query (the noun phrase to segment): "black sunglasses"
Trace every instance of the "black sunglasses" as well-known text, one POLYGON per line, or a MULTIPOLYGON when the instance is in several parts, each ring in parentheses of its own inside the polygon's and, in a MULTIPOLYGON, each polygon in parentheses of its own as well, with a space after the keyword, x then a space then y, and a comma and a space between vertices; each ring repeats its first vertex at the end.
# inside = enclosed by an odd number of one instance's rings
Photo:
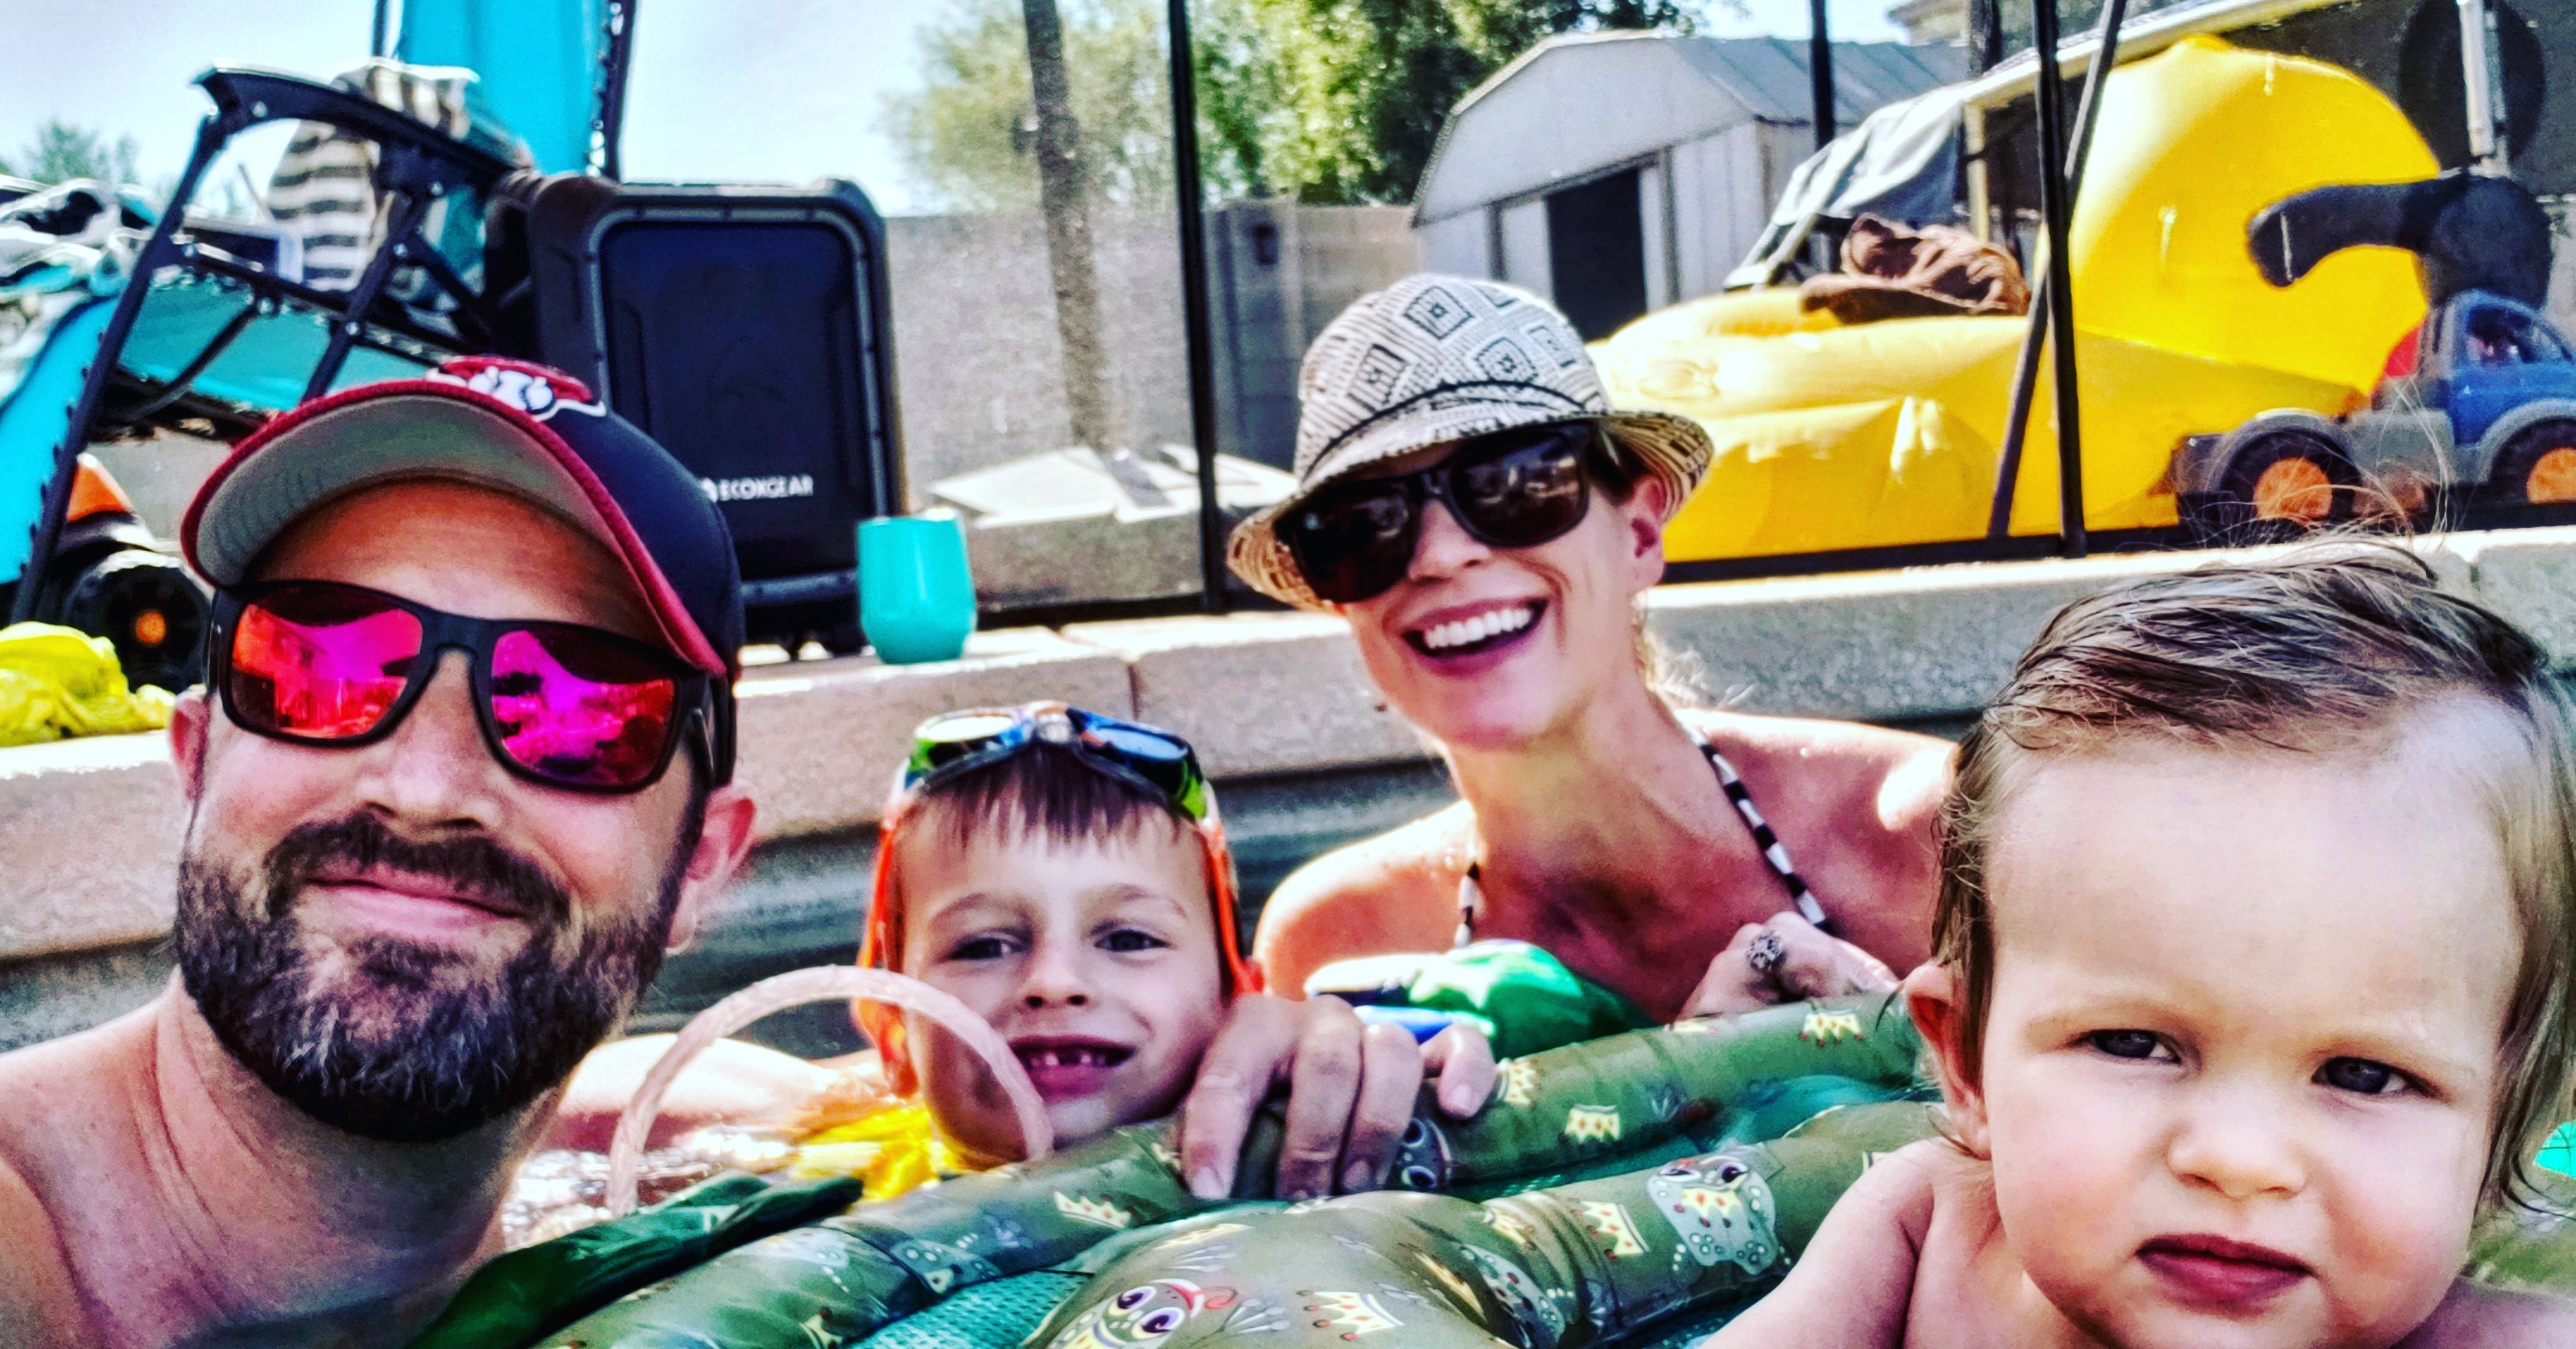
POLYGON ((1309 587, 1323 600, 1341 603, 1366 601, 1390 589, 1408 573, 1418 544, 1426 501, 1441 501, 1468 535, 1489 546, 1510 549, 1534 547, 1565 535, 1584 519, 1590 498, 1586 464, 1597 455, 1606 464, 1610 453, 1598 422, 1578 420, 1511 429, 1468 440, 1450 457, 1410 474, 1337 483, 1323 488, 1283 516, 1277 531, 1309 587))
POLYGON ((474 706, 486 745, 505 768, 534 782, 581 792, 622 795, 657 782, 690 727, 709 782, 720 780, 711 745, 713 680, 663 650, 607 631, 561 622, 471 619, 363 587, 332 582, 287 581, 217 592, 209 641, 209 678, 230 721, 267 738, 305 745, 360 746, 388 736, 417 702, 446 649, 468 654, 474 706))

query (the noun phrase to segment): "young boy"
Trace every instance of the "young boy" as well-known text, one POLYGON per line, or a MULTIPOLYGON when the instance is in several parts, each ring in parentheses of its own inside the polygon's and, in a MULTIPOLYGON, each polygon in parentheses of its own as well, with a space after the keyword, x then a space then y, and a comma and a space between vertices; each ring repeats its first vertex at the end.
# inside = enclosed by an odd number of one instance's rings
POLYGON ((2485 1290, 2460 1279, 2473 1219, 2518 1193, 2520 1162, 2569 1104, 2571 974, 2576 974, 2576 718, 2536 644, 2492 613, 2439 590, 2429 569, 2405 553, 2373 549, 2199 570, 2078 602, 2054 620, 1962 747, 1944 825, 1935 957, 1904 990, 1943 1081, 1949 1137, 1888 1156, 1844 1196, 1783 1285, 1716 1336, 1712 1346, 2576 1344, 2576 1305, 2485 1290))
MULTIPOLYGON (((1234 992, 1258 989, 1258 976, 1237 952, 1233 868, 1208 786, 1187 743, 1168 733, 1057 703, 936 716, 919 728, 884 815, 861 964, 907 973, 963 1000, 1010 1040, 1046 1105, 1057 1148, 1169 1113, 1183 1096, 1234 992)), ((863 1003, 853 1010, 876 1052, 839 1071, 741 1041, 720 1040, 682 1073, 659 1113, 648 1146, 665 1147, 712 1123, 786 1132, 800 1140, 798 1173, 863 1172, 872 1198, 899 1193, 942 1171, 1017 1156, 1020 1144, 1012 1110, 975 1055, 924 1021, 863 1003)), ((638 1083, 672 1043, 668 1034, 632 1038, 595 1053, 574 1080, 548 1146, 573 1152, 601 1152, 638 1083)))
MULTIPOLYGON (((894 969, 956 996, 1003 1034, 1044 1101, 1058 1147, 1171 1113, 1186 1092, 1232 994, 1260 986, 1238 951, 1232 869, 1208 785, 1188 744, 1166 732, 1054 703, 945 715, 922 725, 884 820, 874 898, 860 964, 894 969)), ((1020 1144, 1012 1110, 981 1060, 924 1018, 862 1003, 861 1026, 880 1050, 891 1090, 924 1101, 946 1140, 969 1163, 1016 1155, 1020 1144)))

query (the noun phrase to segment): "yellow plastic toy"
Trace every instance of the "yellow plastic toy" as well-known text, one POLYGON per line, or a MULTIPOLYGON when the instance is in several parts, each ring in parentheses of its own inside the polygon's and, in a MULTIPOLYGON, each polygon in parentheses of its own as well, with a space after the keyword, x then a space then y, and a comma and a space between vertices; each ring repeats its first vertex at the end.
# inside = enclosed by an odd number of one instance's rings
MULTIPOLYGON (((2264 410, 2299 406, 2335 416, 2359 404, 2390 349, 2425 312, 2411 257, 2392 248, 2340 254, 2285 291, 2265 284, 2246 251, 2245 224, 2264 204, 2327 183, 2404 181, 2431 175, 2438 166, 2404 115, 2379 91, 2341 68, 2195 37, 2114 72, 2069 240, 2083 407, 2087 528, 2172 526, 2179 517, 2166 470, 2183 436, 2227 429, 2264 410)), ((1907 318, 1847 328, 1797 310, 1793 289, 1705 298, 1644 317, 1593 349, 1614 403, 1683 412, 1706 425, 1718 449, 1709 479, 1671 523, 1667 557, 1690 560, 1970 539, 1984 535, 2023 318, 1907 318)), ((2015 534, 2049 534, 2058 528, 2054 403, 2045 377, 2038 386, 2011 524, 2015 534)))
POLYGON ((24 623, 0 628, 0 747, 47 741, 70 736, 133 733, 166 727, 174 700, 166 690, 150 686, 130 691, 111 643, 56 624, 24 623))

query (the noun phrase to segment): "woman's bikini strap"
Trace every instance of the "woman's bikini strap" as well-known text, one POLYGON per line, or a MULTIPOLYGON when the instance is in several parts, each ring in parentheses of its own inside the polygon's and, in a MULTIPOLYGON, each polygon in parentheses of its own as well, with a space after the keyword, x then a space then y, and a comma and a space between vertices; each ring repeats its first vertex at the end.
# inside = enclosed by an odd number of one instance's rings
POLYGON ((1795 868, 1785 846, 1752 800, 1750 791, 1732 764, 1695 728, 1688 728, 1716 773, 1724 793, 1748 827, 1767 866, 1780 881, 1799 914, 1818 929, 1831 931, 1831 918, 1795 868))
MULTIPOLYGON (((1726 797, 1748 827, 1764 861, 1782 885, 1799 914, 1818 929, 1830 932, 1832 919, 1794 867, 1786 847, 1752 801, 1750 791, 1735 768, 1696 727, 1685 727, 1712 766, 1726 797)), ((1460 919, 1452 946, 1462 947, 1473 941, 1475 920, 1482 905, 1480 864, 1472 860, 1461 878, 1458 897, 1460 919)))

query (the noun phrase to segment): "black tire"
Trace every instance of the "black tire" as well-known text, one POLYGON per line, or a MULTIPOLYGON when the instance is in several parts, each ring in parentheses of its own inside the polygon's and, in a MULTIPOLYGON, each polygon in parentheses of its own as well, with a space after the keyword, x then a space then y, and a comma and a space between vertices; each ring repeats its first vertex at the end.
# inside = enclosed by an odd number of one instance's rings
POLYGON ((2516 434, 2499 452, 2491 468, 2486 489, 2490 504, 2502 506, 2557 505, 2576 503, 2576 419, 2559 418, 2540 421, 2516 434))
POLYGON ((2238 447, 2220 476, 2216 491, 2203 507, 2202 531, 2216 542, 2232 543, 2274 541, 2351 520, 2360 476, 2341 445, 2313 430, 2290 428, 2259 434, 2238 447), (2269 498, 2276 493, 2266 476, 2301 462, 2321 474, 2327 496, 2323 508, 2283 515, 2269 498))
POLYGON ((60 622, 111 641, 131 686, 151 684, 179 691, 200 680, 203 640, 212 615, 209 601, 178 560, 159 553, 133 549, 114 552, 77 574, 63 595, 60 622))
POLYGON ((847 656, 859 654, 866 646, 866 638, 858 623, 854 619, 830 627, 819 634, 817 639, 833 656, 847 656))

